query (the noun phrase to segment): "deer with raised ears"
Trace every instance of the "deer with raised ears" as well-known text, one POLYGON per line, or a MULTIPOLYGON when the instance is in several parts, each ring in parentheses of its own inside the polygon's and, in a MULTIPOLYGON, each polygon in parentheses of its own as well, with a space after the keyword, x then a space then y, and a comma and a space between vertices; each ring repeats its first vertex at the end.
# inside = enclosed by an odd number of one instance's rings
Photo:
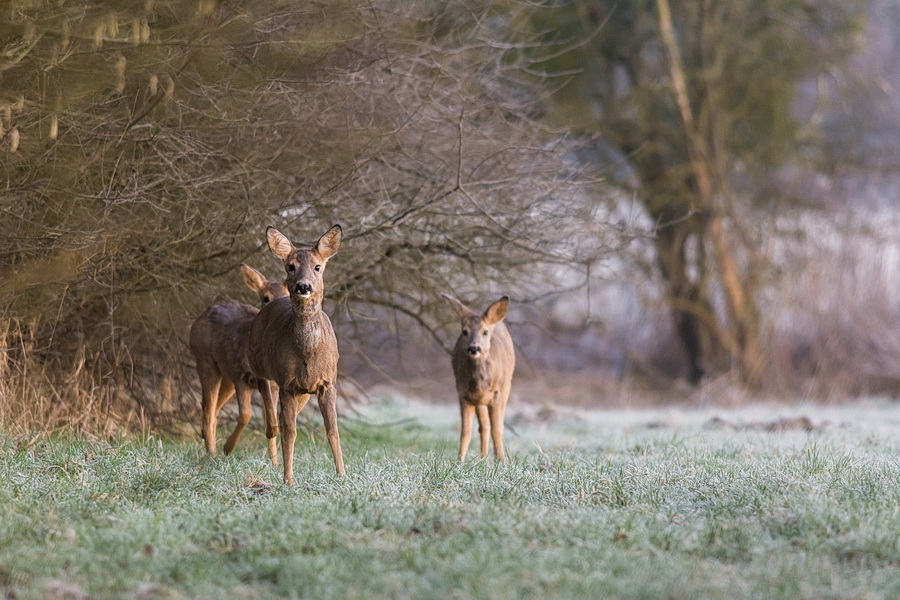
POLYGON ((249 366, 257 379, 267 413, 267 437, 274 440, 280 426, 285 485, 293 484, 293 450, 296 437, 296 421, 298 413, 308 402, 310 395, 316 395, 338 476, 345 474, 338 429, 336 406, 337 397, 336 384, 339 353, 336 339, 330 319, 322 310, 324 294, 324 275, 326 263, 339 249, 342 236, 341 226, 335 225, 320 237, 314 248, 297 248, 280 232, 270 225, 266 232, 268 245, 272 252, 283 261, 286 274, 285 284, 290 295, 266 306, 253 321, 246 350, 249 366), (276 382, 279 387, 279 412, 277 422, 275 418, 275 404, 265 380, 276 382))
POLYGON ((511 388, 511 382, 515 364, 515 354, 512 340, 503 320, 508 311, 509 299, 506 295, 490 305, 483 314, 478 314, 450 295, 442 294, 459 318, 462 330, 453 351, 452 362, 461 411, 461 431, 458 460, 464 462, 471 437, 473 416, 477 414, 481 444, 481 456, 485 457, 488 452, 488 437, 492 437, 496 458, 501 461, 506 457, 503 446, 504 414, 511 388))
MULTIPOLYGON (((252 388, 249 371, 244 361, 244 349, 251 324, 259 309, 233 300, 208 307, 193 323, 190 332, 190 348, 195 359, 202 392, 202 434, 207 450, 211 456, 216 456, 216 439, 217 417, 224 404, 236 393, 239 406, 239 420, 224 446, 224 453, 228 456, 234 449, 242 431, 249 422, 251 413, 250 397, 252 388)), ((241 265, 240 269, 243 282, 258 294, 261 306, 265 306, 274 300, 289 295, 284 283, 270 281, 257 271, 246 265, 241 265)), ((269 448, 270 459, 277 462, 274 441, 269 448)))

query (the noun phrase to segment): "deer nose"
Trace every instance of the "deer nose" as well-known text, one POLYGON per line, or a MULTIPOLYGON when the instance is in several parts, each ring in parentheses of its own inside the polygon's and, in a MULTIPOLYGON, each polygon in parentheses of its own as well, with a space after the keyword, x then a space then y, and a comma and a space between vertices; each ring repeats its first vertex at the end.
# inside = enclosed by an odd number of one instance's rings
POLYGON ((480 354, 481 350, 480 346, 475 345, 471 345, 469 346, 468 346, 467 350, 469 354, 474 356, 480 354))
POLYGON ((295 289, 295 293, 299 295, 308 295, 312 293, 312 286, 308 284, 302 283, 296 285, 295 289))

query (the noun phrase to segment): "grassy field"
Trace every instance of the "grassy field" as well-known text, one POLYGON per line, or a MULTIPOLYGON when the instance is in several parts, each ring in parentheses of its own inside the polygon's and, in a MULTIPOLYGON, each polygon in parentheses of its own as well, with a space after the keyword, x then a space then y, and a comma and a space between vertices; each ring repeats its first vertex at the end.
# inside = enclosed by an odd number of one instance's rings
POLYGON ((455 460, 457 410, 385 400, 366 408, 363 418, 341 421, 348 477, 337 480, 316 414, 311 413, 314 435, 298 441, 294 488, 282 487, 279 473, 264 461, 264 440, 258 431, 250 432, 231 458, 208 459, 198 441, 142 440, 111 444, 39 438, 32 440, 0 434, 0 595, 5 598, 264 598, 417 599, 472 598, 859 599, 900 598, 900 409, 888 403, 869 403, 852 408, 788 407, 781 409, 605 412, 510 410, 509 461, 474 460, 460 466, 455 460), (811 422, 776 419, 806 416, 811 422))

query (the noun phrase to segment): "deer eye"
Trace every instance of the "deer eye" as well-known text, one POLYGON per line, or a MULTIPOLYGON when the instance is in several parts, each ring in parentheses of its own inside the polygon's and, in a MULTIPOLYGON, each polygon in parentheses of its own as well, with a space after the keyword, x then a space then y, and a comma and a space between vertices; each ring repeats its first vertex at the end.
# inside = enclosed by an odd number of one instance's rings
POLYGON ((288 264, 287 266, 287 270, 290 272, 294 272, 295 270, 295 266, 292 264, 288 264))
POLYGON ((484 330, 482 334, 483 336, 487 336, 489 332, 487 331, 489 330, 484 330))
POLYGON ((269 296, 264 296, 263 298, 263 302, 266 303, 270 302, 270 300, 269 296))
POLYGON ((469 334, 469 330, 466 328, 464 328, 462 332, 464 336, 468 336, 469 334))
POLYGON ((315 265, 314 269, 317 273, 318 272, 321 270, 321 265, 315 265))

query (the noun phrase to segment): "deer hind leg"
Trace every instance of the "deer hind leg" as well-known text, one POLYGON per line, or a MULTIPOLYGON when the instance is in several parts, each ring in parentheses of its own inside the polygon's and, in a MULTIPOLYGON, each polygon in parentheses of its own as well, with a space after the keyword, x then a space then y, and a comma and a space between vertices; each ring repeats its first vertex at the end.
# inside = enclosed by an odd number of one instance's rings
POLYGON ((236 389, 239 411, 238 421, 233 432, 226 441, 224 448, 224 453, 226 456, 231 454, 237 443, 243 430, 251 420, 251 390, 243 383, 237 383, 236 389))
POLYGON ((323 419, 327 438, 332 453, 337 475, 343 477, 345 472, 340 441, 336 410, 336 405, 337 395, 334 385, 330 385, 318 393, 317 400, 323 419))
POLYGON ((511 390, 511 382, 507 381, 505 386, 501 390, 499 401, 499 422, 498 420, 501 441, 502 440, 505 428, 505 414, 508 401, 511 390))
POLYGON ((490 415, 491 435, 493 439, 494 449, 497 459, 501 461, 505 459, 505 454, 503 446, 503 407, 501 402, 494 402, 490 407, 489 411, 490 415))
POLYGON ((235 384, 227 377, 222 375, 219 390, 217 395, 216 410, 216 415, 220 412, 225 403, 230 399, 235 390, 235 384))
POLYGON ((216 402, 223 377, 215 367, 207 363, 198 361, 197 370, 201 385, 202 397, 202 435, 207 450, 210 456, 216 457, 216 428, 218 412, 216 402))
POLYGON ((487 456, 489 449, 489 438, 491 431, 491 422, 489 416, 488 405, 479 405, 475 408, 479 426, 481 457, 483 458, 487 456))
POLYGON ((467 450, 470 442, 472 429, 472 422, 475 412, 475 407, 462 400, 460 403, 461 413, 461 424, 460 443, 458 459, 461 462, 465 461, 467 450))

